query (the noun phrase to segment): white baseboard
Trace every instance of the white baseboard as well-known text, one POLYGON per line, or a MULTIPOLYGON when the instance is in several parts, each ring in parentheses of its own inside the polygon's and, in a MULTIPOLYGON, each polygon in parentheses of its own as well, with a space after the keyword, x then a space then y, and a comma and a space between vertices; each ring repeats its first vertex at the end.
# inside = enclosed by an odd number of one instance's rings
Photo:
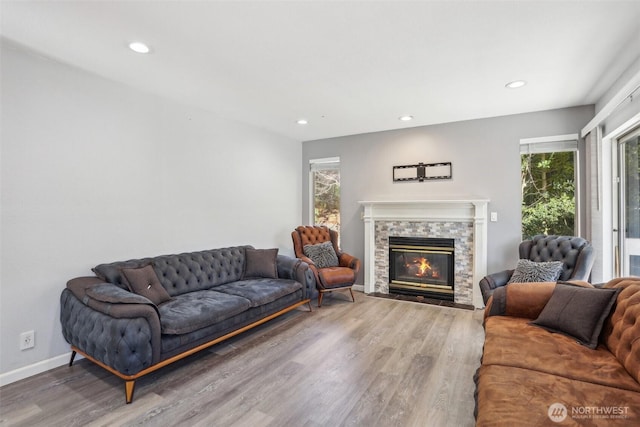
POLYGON ((364 285, 356 284, 354 284, 352 288, 353 290, 361 292, 364 292, 364 285))
MULTIPOLYGON (((32 364, 15 370, 0 374, 0 387, 44 372, 64 365, 68 365, 71 356, 71 352, 32 364)), ((75 360, 79 360, 83 357, 77 354, 75 360)))

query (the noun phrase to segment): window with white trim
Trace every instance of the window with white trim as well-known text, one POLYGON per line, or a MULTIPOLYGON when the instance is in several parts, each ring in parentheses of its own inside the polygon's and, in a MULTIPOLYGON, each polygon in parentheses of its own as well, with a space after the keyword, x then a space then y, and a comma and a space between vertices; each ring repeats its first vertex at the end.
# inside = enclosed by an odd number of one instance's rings
POLYGON ((310 160, 311 222, 315 225, 324 225, 333 230, 339 233, 340 227, 340 157, 316 159, 310 160))

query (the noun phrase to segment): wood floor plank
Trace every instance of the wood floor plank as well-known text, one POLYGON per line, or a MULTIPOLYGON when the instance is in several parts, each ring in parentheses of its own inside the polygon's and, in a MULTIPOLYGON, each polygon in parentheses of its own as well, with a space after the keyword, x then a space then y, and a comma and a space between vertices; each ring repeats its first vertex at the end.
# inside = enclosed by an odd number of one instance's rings
POLYGON ((371 297, 356 292, 356 304, 339 295, 325 297, 322 307, 310 313, 301 308, 218 345, 137 380, 133 404, 124 404, 124 385, 121 380, 85 360, 77 361, 73 367, 61 367, 7 386, 0 388, 0 425, 31 426, 213 426, 245 427, 317 426, 470 426, 474 424, 473 375, 479 364, 483 341, 482 312, 371 297))

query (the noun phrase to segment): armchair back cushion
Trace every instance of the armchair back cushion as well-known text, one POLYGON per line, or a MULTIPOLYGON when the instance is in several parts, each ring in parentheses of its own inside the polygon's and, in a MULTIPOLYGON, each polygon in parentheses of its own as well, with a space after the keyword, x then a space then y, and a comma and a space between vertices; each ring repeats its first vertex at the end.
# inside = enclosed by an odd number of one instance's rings
POLYGON ((564 264, 558 280, 588 280, 594 260, 593 248, 588 241, 580 237, 567 236, 543 235, 538 235, 529 240, 523 241, 519 246, 519 253, 520 259, 526 259, 536 262, 560 261, 564 264))
POLYGON ((311 226, 300 226, 295 229, 297 235, 294 239, 294 251, 298 257, 304 254, 304 246, 317 244, 327 242, 332 242, 335 251, 339 257, 339 252, 337 246, 337 233, 328 229, 327 227, 311 226))

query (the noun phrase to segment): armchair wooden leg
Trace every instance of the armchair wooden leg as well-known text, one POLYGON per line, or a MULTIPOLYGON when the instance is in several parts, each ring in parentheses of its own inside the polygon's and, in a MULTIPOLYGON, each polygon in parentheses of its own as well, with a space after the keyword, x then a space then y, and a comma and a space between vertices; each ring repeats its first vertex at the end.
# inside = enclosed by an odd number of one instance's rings
POLYGON ((77 354, 76 351, 72 351, 71 356, 69 363, 68 367, 69 366, 70 368, 73 364, 76 354, 77 354))
POLYGON ((354 295, 351 288, 349 288, 349 291, 351 295, 352 301, 352 302, 356 302, 355 301, 354 295))
POLYGON ((321 307, 323 296, 324 293, 321 291, 320 290, 318 297, 318 307, 321 307))
POLYGON ((135 384, 135 380, 130 380, 132 381, 125 381, 125 385, 126 403, 128 404, 132 402, 135 384))

